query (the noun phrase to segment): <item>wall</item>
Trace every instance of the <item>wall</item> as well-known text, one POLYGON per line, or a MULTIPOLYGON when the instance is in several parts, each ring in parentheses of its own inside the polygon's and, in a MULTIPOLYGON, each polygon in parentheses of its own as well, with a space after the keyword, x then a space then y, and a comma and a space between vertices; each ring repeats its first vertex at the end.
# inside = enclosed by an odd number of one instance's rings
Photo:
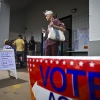
POLYGON ((70 15, 72 15, 72 29, 74 30, 78 28, 88 28, 89 26, 89 0, 62 0, 56 1, 58 0, 48 0, 50 1, 45 0, 39 1, 41 0, 36 0, 36 2, 30 7, 26 10, 26 18, 25 25, 27 28, 27 32, 26 30, 25 34, 27 37, 28 40, 30 36, 33 35, 34 35, 36 41, 41 41, 41 26, 46 29, 47 28, 47 24, 48 24, 45 19, 45 16, 43 15, 43 11, 48 10, 52 10, 57 12, 58 16, 58 18, 60 18, 70 15), (77 9, 77 12, 75 13, 71 13, 71 9, 72 9, 75 8, 77 9))
POLYGON ((0 0, 0 37, 1 35, 0 42, 0 48, 2 48, 4 44, 4 40, 8 38, 9 36, 9 26, 10 12, 10 8, 9 4, 5 3, 7 2, 1 2, 0 0))
POLYGON ((0 16, 1 14, 1 1, 0 3, 0 16))
POLYGON ((13 40, 11 39, 16 39, 20 33, 21 34, 24 35, 25 31, 25 12, 26 11, 23 10, 19 11, 11 13, 10 22, 10 28, 9 39, 10 39, 13 40))
POLYGON ((90 0, 89 3, 89 54, 87 55, 92 56, 100 56, 100 0, 97 0, 93 1, 95 0, 90 0))

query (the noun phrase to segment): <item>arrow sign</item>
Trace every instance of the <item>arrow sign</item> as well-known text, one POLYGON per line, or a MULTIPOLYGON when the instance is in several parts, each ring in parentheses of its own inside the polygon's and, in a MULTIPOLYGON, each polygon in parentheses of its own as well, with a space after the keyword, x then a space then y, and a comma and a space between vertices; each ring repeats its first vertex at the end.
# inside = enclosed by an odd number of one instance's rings
MULTIPOLYGON (((35 96, 36 100, 49 100, 50 95, 51 91, 48 90, 43 88, 44 87, 42 87, 36 84, 38 83, 36 81, 34 85, 32 88, 32 90, 35 96)), ((53 93, 55 100, 59 100, 57 99, 63 95, 60 95, 56 93, 53 92, 53 93)), ((74 100, 76 99, 68 98, 70 97, 66 97, 65 96, 66 100, 74 100)))

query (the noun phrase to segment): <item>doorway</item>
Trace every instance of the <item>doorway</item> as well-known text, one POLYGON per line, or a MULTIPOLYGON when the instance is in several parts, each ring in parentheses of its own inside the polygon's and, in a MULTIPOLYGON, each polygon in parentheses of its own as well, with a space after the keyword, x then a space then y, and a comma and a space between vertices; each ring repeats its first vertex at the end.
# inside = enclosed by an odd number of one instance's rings
POLYGON ((72 51, 72 15, 71 15, 69 16, 68 16, 61 18, 60 19, 61 22, 64 23, 64 24, 66 28, 66 32, 64 33, 65 37, 65 41, 61 43, 61 56, 71 56, 71 53, 66 51, 72 51))

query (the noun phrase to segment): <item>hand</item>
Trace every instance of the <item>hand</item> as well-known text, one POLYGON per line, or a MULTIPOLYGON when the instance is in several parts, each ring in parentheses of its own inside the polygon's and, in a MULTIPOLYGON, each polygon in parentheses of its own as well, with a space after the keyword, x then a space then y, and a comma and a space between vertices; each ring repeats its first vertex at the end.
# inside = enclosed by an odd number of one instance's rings
POLYGON ((43 28, 42 31, 43 34, 46 33, 46 32, 43 28))
POLYGON ((52 22, 50 22, 50 26, 54 27, 54 23, 52 22))

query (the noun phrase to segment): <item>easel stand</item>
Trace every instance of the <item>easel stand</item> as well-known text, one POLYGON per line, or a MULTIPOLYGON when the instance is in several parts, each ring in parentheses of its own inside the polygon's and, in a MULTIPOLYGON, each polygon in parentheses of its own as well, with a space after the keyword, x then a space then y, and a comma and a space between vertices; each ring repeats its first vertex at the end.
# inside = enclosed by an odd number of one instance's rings
POLYGON ((8 72, 9 77, 12 71, 13 75, 14 74, 16 79, 17 79, 17 75, 16 68, 15 59, 14 50, 12 49, 1 49, 0 52, 0 71, 2 71, 7 70, 8 72))

